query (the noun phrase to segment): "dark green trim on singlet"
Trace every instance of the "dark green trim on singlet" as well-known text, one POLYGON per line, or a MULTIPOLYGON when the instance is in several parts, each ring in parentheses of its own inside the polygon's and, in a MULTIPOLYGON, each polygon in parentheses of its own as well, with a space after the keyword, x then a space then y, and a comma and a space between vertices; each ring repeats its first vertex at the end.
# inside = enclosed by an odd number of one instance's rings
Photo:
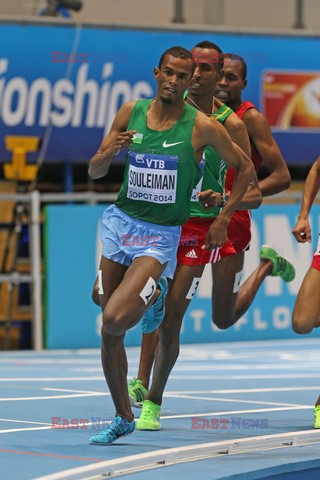
MULTIPOLYGON (((197 199, 196 194, 201 191, 211 189, 217 192, 223 192, 224 190, 225 179, 227 170, 227 165, 212 147, 207 146, 203 155, 202 166, 204 169, 203 177, 198 184, 192 195, 191 207, 190 208, 191 217, 201 217, 205 218, 210 217, 215 217, 219 214, 221 209, 220 207, 216 207, 207 211, 205 211, 197 199)), ((219 109, 219 110, 212 115, 212 121, 217 121, 222 124, 223 124, 233 111, 233 110, 223 104, 219 109)))

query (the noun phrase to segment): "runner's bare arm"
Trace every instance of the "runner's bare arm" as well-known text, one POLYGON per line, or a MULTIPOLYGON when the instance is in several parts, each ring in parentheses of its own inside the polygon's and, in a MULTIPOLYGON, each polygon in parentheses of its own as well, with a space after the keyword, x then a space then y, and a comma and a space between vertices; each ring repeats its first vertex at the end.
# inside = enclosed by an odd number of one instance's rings
MULTIPOLYGON (((249 156, 251 155, 250 140, 244 123, 240 120, 236 114, 232 113, 225 121, 224 125, 232 140, 235 143, 249 156)), ((245 210, 258 208, 262 202, 262 197, 257 176, 255 175, 246 192, 237 209, 241 209, 245 210)), ((223 206, 226 197, 225 197, 219 192, 208 189, 208 190, 201 192, 201 203, 203 208, 208 211, 213 208, 223 206)), ((230 192, 226 192, 229 196, 230 192)))
MULTIPOLYGON (((217 246, 221 246, 227 240, 227 226, 233 214, 247 189, 249 184, 254 179, 254 169, 250 159, 236 144, 231 141, 230 137, 224 128, 217 122, 210 121, 205 115, 198 113, 195 123, 192 142, 196 154, 200 151, 207 145, 212 146, 218 154, 227 164, 235 169, 236 175, 233 185, 233 189, 226 205, 224 206, 213 225, 210 227, 204 248, 213 248, 217 246)), ((201 192, 198 197, 201 201, 201 192)))
POLYGON ((249 136, 245 125, 235 113, 231 113, 228 117, 224 123, 224 126, 231 138, 233 142, 237 144, 246 154, 250 159, 251 155, 251 150, 249 136))
POLYGON ((212 146, 218 154, 227 164, 235 169, 236 173, 233 189, 228 201, 219 216, 222 216, 228 222, 236 209, 246 190, 249 184, 253 179, 255 174, 253 166, 249 157, 244 153, 242 149, 232 142, 230 137, 224 128, 219 122, 213 122, 208 119, 202 114, 198 114, 196 118, 196 128, 194 129, 193 144, 196 151, 206 145, 212 146))
POLYGON ((258 111, 252 108, 247 111, 244 116, 243 119, 250 137, 262 159, 265 166, 269 173, 268 177, 260 181, 259 184, 261 191, 263 197, 273 195, 290 187, 290 175, 288 169, 278 146, 273 138, 270 126, 266 118, 258 111))
MULTIPOLYGON (((251 158, 251 150, 249 136, 245 125, 243 121, 233 112, 225 121, 224 125, 232 140, 235 143, 251 158)), ((262 196, 257 177, 255 173, 254 178, 250 183, 248 188, 237 209, 245 210, 250 209, 254 209, 259 208, 262 202, 262 196)))
POLYGON ((311 230, 308 218, 309 213, 317 193, 320 188, 320 158, 319 156, 311 168, 306 179, 304 189, 301 205, 300 211, 297 222, 292 232, 298 242, 301 243, 311 242, 311 230))
POLYGON ((127 131, 128 126, 132 110, 135 103, 136 102, 132 101, 124 104, 117 113, 109 133, 107 134, 95 155, 90 159, 88 173, 91 178, 94 179, 100 178, 106 175, 109 169, 111 162, 115 155, 117 155, 120 150, 127 147, 132 141, 135 131, 127 131))

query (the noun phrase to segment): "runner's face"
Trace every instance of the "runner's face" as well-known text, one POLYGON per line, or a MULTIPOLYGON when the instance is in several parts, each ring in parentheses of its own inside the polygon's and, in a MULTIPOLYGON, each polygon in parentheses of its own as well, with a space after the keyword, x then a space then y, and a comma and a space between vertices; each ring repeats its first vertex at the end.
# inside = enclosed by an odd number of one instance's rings
POLYGON ((192 59, 187 59, 177 58, 170 55, 166 55, 160 69, 155 67, 154 71, 155 77, 158 82, 158 95, 164 104, 173 104, 183 99, 183 95, 189 84, 192 74, 192 59))
POLYGON ((242 79, 242 67, 241 62, 233 60, 229 58, 225 58, 224 62, 224 66, 221 77, 219 78, 215 92, 215 94, 220 101, 227 104, 230 102, 237 101, 241 102, 241 97, 242 91, 245 87, 247 82, 242 79))
POLYGON ((196 67, 188 89, 189 93, 192 97, 199 97, 207 95, 212 96, 214 95, 214 91, 219 77, 219 70, 218 63, 220 59, 217 51, 213 49, 203 48, 194 48, 191 52, 196 67))

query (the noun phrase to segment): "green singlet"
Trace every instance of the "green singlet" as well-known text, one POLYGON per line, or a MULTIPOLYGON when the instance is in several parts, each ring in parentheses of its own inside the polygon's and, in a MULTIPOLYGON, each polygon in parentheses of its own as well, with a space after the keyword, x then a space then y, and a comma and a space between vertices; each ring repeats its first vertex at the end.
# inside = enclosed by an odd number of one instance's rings
POLYGON ((192 106, 185 104, 183 112, 176 123, 169 129, 165 131, 156 131, 148 128, 146 121, 148 108, 153 100, 138 100, 134 106, 127 130, 137 130, 134 139, 127 152, 124 180, 115 204, 127 214, 137 219, 153 223, 172 226, 181 225, 190 217, 190 200, 193 188, 197 185, 202 175, 202 170, 196 160, 192 145, 192 133, 197 112, 192 106))
MULTIPOLYGON (((202 168, 204 169, 203 176, 193 191, 191 196, 190 213, 191 217, 217 217, 221 209, 220 207, 216 207, 207 211, 204 210, 197 198, 197 193, 204 190, 211 189, 217 192, 223 192, 224 188, 227 166, 223 159, 218 155, 212 147, 206 146, 201 163, 202 168)), ((218 111, 211 116, 222 124, 223 124, 232 112, 234 111, 223 104, 218 111)))

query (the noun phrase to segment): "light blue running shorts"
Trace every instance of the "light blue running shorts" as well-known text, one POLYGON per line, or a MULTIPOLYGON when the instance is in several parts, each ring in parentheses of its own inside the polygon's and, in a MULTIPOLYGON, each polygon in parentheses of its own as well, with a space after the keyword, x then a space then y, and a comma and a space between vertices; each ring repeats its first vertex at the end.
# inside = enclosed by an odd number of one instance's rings
POLYGON ((135 258, 143 256, 151 256, 155 258, 162 264, 168 262, 166 267, 162 275, 169 278, 173 278, 176 267, 177 260, 176 256, 181 232, 181 226, 165 226, 148 222, 142 221, 128 215, 113 204, 104 211, 101 224, 100 237, 103 244, 103 249, 102 253, 104 257, 118 263, 129 266, 135 258))

